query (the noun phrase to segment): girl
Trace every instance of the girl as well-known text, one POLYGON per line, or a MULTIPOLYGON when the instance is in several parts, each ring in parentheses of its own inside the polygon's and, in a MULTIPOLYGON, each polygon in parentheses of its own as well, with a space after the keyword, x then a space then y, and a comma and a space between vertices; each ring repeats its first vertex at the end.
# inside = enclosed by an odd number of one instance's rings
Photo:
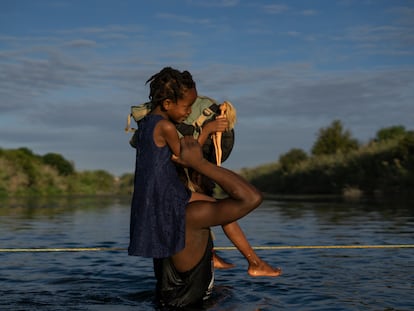
MULTIPOLYGON (((188 71, 181 72, 170 67, 166 67, 149 79, 150 85, 150 91, 149 98, 152 104, 152 112, 138 122, 138 128, 135 136, 136 142, 136 163, 134 183, 134 190, 131 207, 129 255, 157 258, 168 257, 183 249, 185 244, 185 208, 191 198, 191 192, 180 182, 175 165, 171 158, 179 155, 180 149, 179 137, 175 125, 184 121, 191 112, 191 107, 197 96, 196 85, 188 71)), ((202 144, 213 131, 225 131, 228 122, 224 119, 219 119, 205 126, 198 142, 202 144)))

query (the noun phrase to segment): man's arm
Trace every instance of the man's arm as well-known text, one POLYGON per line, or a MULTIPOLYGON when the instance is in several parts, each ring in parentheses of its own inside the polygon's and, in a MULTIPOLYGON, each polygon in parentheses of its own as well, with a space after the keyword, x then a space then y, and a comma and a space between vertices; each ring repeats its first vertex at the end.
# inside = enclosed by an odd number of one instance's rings
POLYGON ((244 216, 260 205, 262 201, 262 195, 256 188, 239 175, 229 170, 211 163, 203 158, 200 145, 191 137, 184 137, 181 141, 180 162, 185 165, 191 167, 201 174, 210 178, 222 187, 222 188, 229 196, 228 198, 214 202, 209 202, 203 201, 190 203, 187 209, 187 217, 191 217, 191 226, 201 228, 230 223, 244 216))

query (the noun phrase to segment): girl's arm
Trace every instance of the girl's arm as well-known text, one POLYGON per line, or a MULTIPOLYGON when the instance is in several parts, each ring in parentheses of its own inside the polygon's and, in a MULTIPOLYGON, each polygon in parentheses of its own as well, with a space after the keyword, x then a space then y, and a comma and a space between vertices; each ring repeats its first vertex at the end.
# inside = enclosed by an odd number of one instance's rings
MULTIPOLYGON (((160 147, 168 145, 174 155, 178 157, 180 153, 180 140, 176 128, 173 123, 167 120, 161 120, 155 128, 154 133, 154 140, 156 145, 160 147)), ((218 117, 216 120, 209 122, 205 125, 204 125, 200 135, 198 141, 201 146, 205 143, 207 139, 212 133, 219 132, 223 132, 227 129, 228 125, 227 119, 218 117)))
POLYGON ((226 118, 221 117, 217 117, 216 120, 206 123, 202 128, 202 130, 199 137, 198 136, 198 141, 201 146, 203 146, 206 141, 211 134, 217 132, 225 132, 228 127, 228 122, 226 118))
POLYGON ((156 126, 154 132, 154 141, 157 146, 162 147, 167 144, 172 152, 174 156, 179 156, 180 152, 180 140, 176 128, 173 123, 167 120, 161 120, 156 126))

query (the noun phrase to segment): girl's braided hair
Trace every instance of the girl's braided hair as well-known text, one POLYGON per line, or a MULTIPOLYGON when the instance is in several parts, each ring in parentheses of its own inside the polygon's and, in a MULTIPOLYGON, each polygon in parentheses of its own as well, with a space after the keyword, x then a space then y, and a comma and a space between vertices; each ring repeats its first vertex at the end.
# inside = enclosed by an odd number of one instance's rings
POLYGON ((181 72, 177 70, 170 67, 164 67, 159 73, 155 74, 148 79, 146 83, 150 82, 150 91, 149 98, 153 106, 153 108, 159 105, 161 105, 164 100, 169 99, 176 103, 178 99, 182 99, 184 97, 184 93, 188 90, 197 87, 195 83, 190 72, 186 71, 181 72))

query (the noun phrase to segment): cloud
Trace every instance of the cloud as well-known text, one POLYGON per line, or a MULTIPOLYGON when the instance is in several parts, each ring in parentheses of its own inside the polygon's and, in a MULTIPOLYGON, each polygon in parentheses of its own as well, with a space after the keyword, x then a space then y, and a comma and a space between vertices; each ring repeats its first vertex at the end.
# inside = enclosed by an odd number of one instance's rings
POLYGON ((266 5, 262 6, 262 10, 263 9, 265 13, 270 14, 280 14, 285 12, 289 10, 289 8, 287 5, 277 4, 268 4, 270 5, 266 5))
POLYGON ((315 10, 311 9, 306 9, 308 10, 304 10, 300 12, 301 15, 308 16, 313 16, 318 14, 319 13, 315 10))
POLYGON ((400 6, 396 7, 393 7, 388 10, 391 13, 395 14, 396 18, 396 23, 403 25, 410 26, 414 26, 414 8, 407 6, 400 6))
POLYGON ((155 17, 166 20, 170 20, 186 24, 190 24, 194 25, 195 24, 208 25, 213 24, 211 20, 207 18, 203 18, 199 19, 200 18, 195 18, 183 15, 180 15, 168 13, 157 13, 155 17))
MULTIPOLYGON (((271 65, 265 68, 218 63, 192 72, 198 82, 200 92, 215 97, 219 100, 230 99, 241 105, 240 113, 261 116, 281 115, 288 117, 305 115, 328 119, 334 106, 335 113, 345 117, 361 105, 365 105, 365 109, 370 109, 369 113, 376 116, 377 106, 369 106, 373 102, 382 105, 390 103, 400 95, 406 93, 413 87, 413 72, 409 69, 386 68, 372 72, 356 71, 320 72, 310 64, 271 65)), ((31 114, 28 118, 42 123, 57 122, 64 126, 88 124, 88 120, 99 119, 109 126, 115 125, 108 119, 112 110, 116 110, 114 102, 125 102, 127 107, 134 100, 146 100, 147 92, 144 82, 152 72, 148 70, 141 70, 143 63, 139 61, 131 67, 123 67, 123 63, 132 65, 131 60, 118 61, 102 58, 92 62, 72 57, 67 50, 45 48, 45 52, 41 58, 29 57, 33 51, 25 49, 27 56, 23 57, 18 53, 17 59, 9 55, 9 61, 0 61, 1 76, 0 94, 9 101, 2 101, 0 108, 2 112, 20 111, 25 110, 31 114), (104 90, 111 87, 112 95, 108 95, 104 90), (139 81, 143 82, 138 90, 136 85, 139 81)), ((114 113, 116 117, 122 118, 121 114, 114 113)))
POLYGON ((34 30, 24 36, 0 35, 0 141, 8 147, 28 146, 38 153, 59 152, 76 163, 78 168, 107 168, 117 174, 133 170, 133 151, 128 144, 129 136, 123 131, 130 106, 148 100, 148 88, 145 84, 147 78, 166 65, 190 70, 196 80, 199 93, 214 98, 218 101, 229 100, 236 106, 238 117, 236 128, 236 145, 232 155, 225 165, 234 168, 253 166, 275 160, 291 148, 309 149, 319 129, 338 119, 360 140, 372 138, 381 127, 401 124, 409 128, 414 116, 412 101, 414 97, 413 28, 409 19, 414 11, 401 7, 388 10, 394 21, 382 18, 377 25, 373 20, 319 32, 299 22, 319 13, 321 8, 293 8, 282 4, 263 6, 253 3, 245 5, 238 1, 191 1, 191 10, 158 12, 154 11, 149 14, 151 19, 158 18, 149 32, 149 24, 90 24, 84 27, 45 31, 34 30), (257 13, 258 8, 268 12, 243 23, 227 14, 199 18, 191 13, 195 6, 212 5, 223 9, 219 12, 237 7, 257 13), (295 17, 298 21, 283 28, 272 28, 272 14, 288 14, 295 17), (173 26, 157 28, 159 24, 173 26))
POLYGON ((371 126, 368 132, 362 133, 363 137, 373 136, 375 131, 386 125, 408 124, 414 113, 410 98, 414 97, 414 69, 394 68, 370 71, 353 71, 321 72, 311 67, 301 67, 293 66, 268 68, 254 71, 248 68, 226 69, 226 74, 213 82, 209 81, 207 87, 202 83, 202 88, 212 89, 210 94, 222 94, 227 90, 229 99, 238 107, 240 117, 257 123, 264 127, 271 124, 270 120, 307 120, 307 125, 317 129, 328 124, 334 119, 338 118, 346 121, 349 126, 354 127, 369 122, 371 126), (401 107, 399 111, 394 111, 395 106, 401 107), (403 116, 398 116, 401 112, 405 112, 403 116), (246 87, 246 92, 239 92, 246 87))
POLYGON ((240 1, 238 0, 212 0, 208 1, 200 0, 188 0, 188 3, 196 6, 209 7, 223 8, 226 7, 233 7, 238 5, 240 1))
POLYGON ((73 40, 65 43, 64 46, 68 47, 81 48, 88 47, 92 47, 92 48, 96 46, 96 42, 92 40, 80 39, 76 39, 78 40, 73 40))
POLYGON ((287 34, 286 35, 290 36, 291 37, 298 37, 302 34, 300 32, 296 31, 289 31, 285 33, 287 34))

